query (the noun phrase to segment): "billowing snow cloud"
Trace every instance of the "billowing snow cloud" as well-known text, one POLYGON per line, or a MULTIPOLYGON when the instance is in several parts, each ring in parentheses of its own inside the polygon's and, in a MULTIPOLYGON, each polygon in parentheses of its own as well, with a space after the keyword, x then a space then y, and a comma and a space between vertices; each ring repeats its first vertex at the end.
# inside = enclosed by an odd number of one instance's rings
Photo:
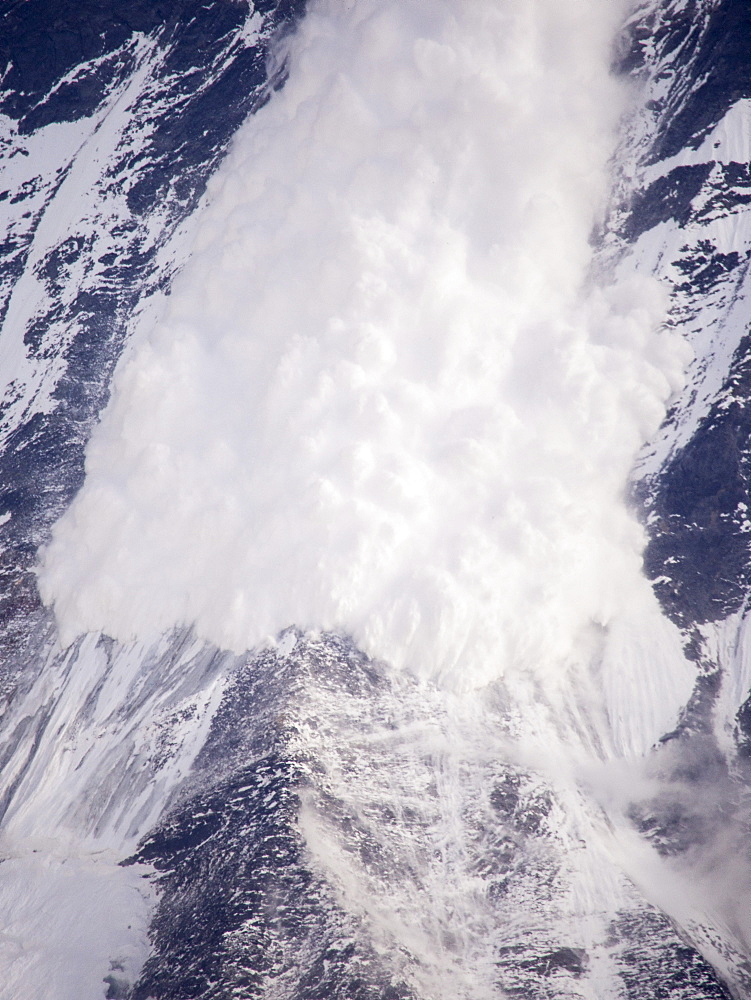
POLYGON ((591 232, 607 190, 607 167, 625 97, 608 72, 608 56, 620 4, 595 0, 320 0, 287 44, 289 82, 242 129, 199 214, 194 252, 155 323, 143 324, 117 374, 112 400, 88 448, 86 483, 45 551, 38 581, 45 601, 53 602, 64 639, 99 628, 118 638, 147 637, 174 623, 189 623, 220 646, 242 651, 287 626, 348 630, 369 653, 460 685, 477 685, 513 670, 554 679, 554 665, 573 658, 591 624, 608 625, 616 614, 658 614, 640 570, 641 533, 622 501, 634 452, 657 425, 685 358, 660 324, 665 305, 659 289, 644 278, 599 285, 591 279, 591 232))

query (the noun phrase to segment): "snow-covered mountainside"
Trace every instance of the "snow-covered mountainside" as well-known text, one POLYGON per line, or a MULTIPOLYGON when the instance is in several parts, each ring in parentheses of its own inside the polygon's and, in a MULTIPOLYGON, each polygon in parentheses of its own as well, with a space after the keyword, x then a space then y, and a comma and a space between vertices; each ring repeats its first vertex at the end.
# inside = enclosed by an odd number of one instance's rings
POLYGON ((601 0, 455 0, 272 1, 69 3, 9 0, 0 11, 1 246, 0 281, 0 533, 2 537, 0 783, 1 1000, 240 1000, 481 1000, 493 998, 639 1000, 751 997, 751 862, 748 845, 751 771, 751 640, 746 625, 749 583, 747 275, 751 236, 751 18, 744 0, 647 0, 624 12, 601 0))

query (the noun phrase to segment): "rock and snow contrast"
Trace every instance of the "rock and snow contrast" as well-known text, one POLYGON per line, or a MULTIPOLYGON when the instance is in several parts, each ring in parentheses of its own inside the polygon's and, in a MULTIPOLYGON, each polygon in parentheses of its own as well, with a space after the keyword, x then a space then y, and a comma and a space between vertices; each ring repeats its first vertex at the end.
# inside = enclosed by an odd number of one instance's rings
POLYGON ((744 0, 173 0, 169 3, 8 0, 0 10, 0 382, 0 638, 2 710, 0 721, 0 999, 5 1000, 645 1000, 751 998, 751 712, 749 398, 747 274, 751 252, 751 15, 744 0))

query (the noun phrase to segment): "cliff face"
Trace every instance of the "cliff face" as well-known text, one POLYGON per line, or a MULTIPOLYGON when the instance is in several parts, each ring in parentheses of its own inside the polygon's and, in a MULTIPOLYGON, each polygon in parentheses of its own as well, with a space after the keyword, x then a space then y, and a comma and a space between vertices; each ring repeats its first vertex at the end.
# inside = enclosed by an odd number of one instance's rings
POLYGON ((0 997, 16 1000, 287 998, 365 1000, 408 998, 713 998, 751 995, 747 800, 751 751, 751 652, 747 652, 749 396, 747 271, 751 244, 751 17, 741 0, 651 0, 635 8, 617 45, 616 72, 632 81, 634 109, 624 117, 608 215, 595 240, 593 274, 655 274, 669 294, 668 327, 684 336, 694 353, 665 420, 639 455, 629 498, 647 531, 644 567, 670 626, 641 634, 639 622, 587 632, 588 659, 549 685, 509 673, 469 694, 368 657, 346 635, 289 628, 271 648, 237 654, 217 649, 181 625, 152 643, 87 633, 62 650, 53 614, 39 599, 34 571, 40 548, 84 481, 86 441, 107 403, 114 369, 136 324, 154 317, 197 240, 200 199, 241 123, 283 87, 288 68, 268 53, 304 14, 302 3, 75 4, 68 8, 26 0, 1 15, 0 149, 3 154, 0 373, 5 389, 0 417, 0 642, 5 709, 0 736, 3 817, 0 897, 21 916, 0 952, 0 997))

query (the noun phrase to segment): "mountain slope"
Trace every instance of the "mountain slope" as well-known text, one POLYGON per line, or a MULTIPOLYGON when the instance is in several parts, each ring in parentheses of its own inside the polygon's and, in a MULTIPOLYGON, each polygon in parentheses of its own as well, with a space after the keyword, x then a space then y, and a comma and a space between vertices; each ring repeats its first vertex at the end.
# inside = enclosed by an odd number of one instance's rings
MULTIPOLYGON (((228 652, 180 624, 156 638, 117 641, 94 630, 61 649, 54 615, 39 599, 34 568, 54 524, 84 482, 84 449, 108 399, 117 359, 137 357, 132 333, 161 323, 181 271, 205 249, 213 204, 233 205, 232 159, 208 198, 203 193, 243 120, 277 96, 288 74, 279 37, 303 16, 303 3, 80 4, 64 7, 28 0, 5 9, 0 106, 3 157, 0 376, 5 387, 1 422, 3 719, 0 746, 3 815, 0 893, 13 917, 0 944, 0 996, 19 1000, 271 998, 677 998, 751 997, 747 788, 751 739, 751 673, 747 651, 748 419, 746 287, 750 236, 751 64, 743 40, 748 15, 741 0, 650 0, 633 11, 618 47, 618 71, 632 81, 635 109, 625 117, 613 168, 613 193, 591 270, 605 282, 655 274, 669 294, 668 330, 684 336, 695 353, 664 421, 639 453, 630 499, 646 526, 645 567, 667 621, 642 612, 588 625, 556 674, 536 670, 537 643, 522 667, 465 687, 367 654, 346 634, 291 626, 265 648, 228 652)), ((485 107, 444 85, 462 62, 433 25, 467 26, 445 3, 388 19, 393 3, 360 24, 343 10, 316 22, 332 60, 343 47, 366 81, 369 60, 392 59, 383 92, 441 137, 452 108, 485 107), (412 61, 428 97, 416 103, 412 61)), ((502 241, 467 178, 492 194, 499 178, 471 171, 473 146, 447 142, 408 179, 431 183, 427 219, 447 205, 478 244, 465 243, 466 273, 440 266, 449 291, 470 275, 459 302, 474 308, 485 287, 479 247, 502 241)), ((436 467, 480 484, 487 426, 470 410, 448 427, 436 467)), ((372 226, 356 229, 402 293, 407 317, 420 265, 396 224, 372 226)), ((398 206, 404 156, 391 131, 364 173, 331 173, 374 198, 385 162, 398 206)), ((365 140, 367 118, 341 70, 330 94, 346 94, 351 132, 334 127, 320 161, 365 140)), ((557 625, 553 568, 517 606, 546 632, 557 625)), ((295 262, 307 252, 301 214, 269 234, 268 259, 295 262), (279 251, 272 237, 295 238, 279 251)), ((470 96, 502 93, 478 43, 462 84, 470 96)), ((441 298, 435 286, 418 304, 437 322, 430 342, 464 364, 462 336, 439 340, 441 298)), ((522 59, 506 109, 546 107, 522 59)), ((532 352, 529 397, 554 396, 558 368, 532 352)), ((280 265, 280 295, 309 315, 317 305, 280 265)), ((361 279, 373 329, 383 320, 384 288, 361 279)), ((474 358, 464 390, 481 408, 487 370, 474 358)), ((322 301, 349 265, 330 245, 334 267, 320 272, 322 301)), ((209 426, 233 401, 223 382, 199 421, 209 426)), ((438 614, 421 636, 462 649, 438 614)), ((530 233, 551 224, 544 200, 523 215, 530 233)), ((517 163, 518 151, 489 143, 486 163, 517 163)), ((389 503, 405 484, 398 467, 377 497, 389 503)), ((535 458, 557 473, 562 437, 535 458)), ((285 219, 283 195, 269 183, 269 217, 285 219)), ((510 566, 525 537, 521 519, 506 543, 510 566)), ((519 308, 511 293, 532 275, 520 272, 505 285, 507 309, 519 308)), ((567 361, 565 336, 555 327, 549 355, 567 361)), ((605 455, 596 411, 582 426, 605 455)), ((397 221, 411 236, 422 219, 416 207, 397 221)), ((253 284, 229 246, 224 265, 253 284)), ((455 235, 436 225, 429 252, 455 235)), ((364 342, 373 372, 389 362, 364 342)), ((543 322, 524 329, 544 350, 543 322)), ((347 429, 357 422, 344 405, 336 418, 347 429)), ((613 326, 640 322, 624 307, 613 326)), ((246 371, 241 351, 235 357, 238 387, 246 371)), ((339 219, 328 201, 315 218, 339 219)))

